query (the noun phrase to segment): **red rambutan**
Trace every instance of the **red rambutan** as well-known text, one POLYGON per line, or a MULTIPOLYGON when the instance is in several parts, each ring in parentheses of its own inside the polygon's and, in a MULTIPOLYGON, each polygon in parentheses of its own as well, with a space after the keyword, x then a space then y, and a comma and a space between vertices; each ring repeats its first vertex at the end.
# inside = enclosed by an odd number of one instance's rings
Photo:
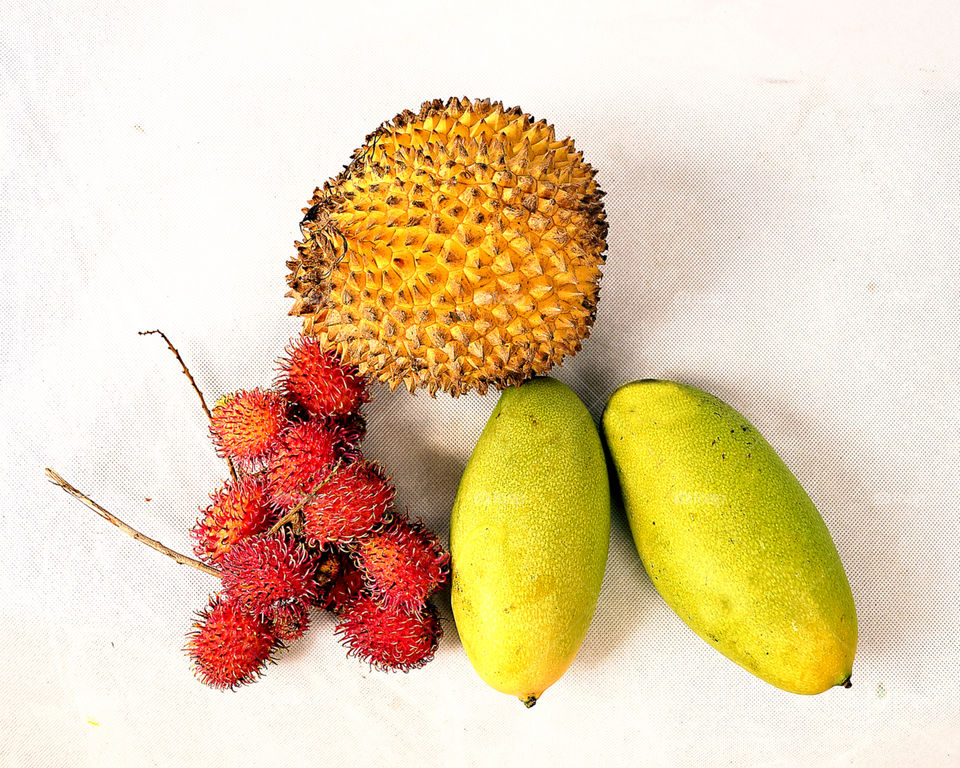
POLYGON ((406 671, 421 667, 433 658, 442 634, 442 628, 437 614, 433 606, 425 605, 416 613, 383 607, 372 598, 364 595, 347 604, 340 615, 340 621, 335 630, 349 650, 348 654, 365 660, 373 667, 384 671, 391 670, 406 671))
POLYGON ((254 614, 265 614, 289 604, 306 602, 315 598, 317 591, 317 560, 305 547, 288 533, 246 539, 233 545, 219 560, 224 594, 244 610, 254 614))
POLYGON ((444 551, 436 536, 420 523, 414 523, 405 515, 397 515, 383 530, 374 532, 357 540, 351 547, 355 563, 364 575, 366 586, 374 597, 387 607, 413 611, 447 579, 450 555, 444 551))
POLYGON ((328 478, 335 464, 342 456, 341 437, 332 429, 319 421, 308 421, 293 425, 285 431, 270 461, 268 474, 271 496, 277 505, 288 509, 297 505, 322 482, 328 478))
POLYGON ((278 383, 284 393, 292 400, 303 406, 309 413, 319 416, 345 415, 356 411, 362 403, 368 401, 367 383, 355 367, 342 364, 334 352, 324 350, 316 338, 300 336, 288 345, 285 358, 280 361, 280 374, 278 383))
POLYGON ((361 445, 366 433, 366 422, 361 415, 355 413, 328 420, 330 428, 337 434, 339 448, 344 459, 349 460, 359 458, 361 445))
POLYGON ((303 635, 309 627, 310 620, 308 606, 302 602, 279 605, 271 610, 267 617, 269 626, 277 638, 282 641, 288 641, 296 639, 303 635))
POLYGON ((382 520, 391 506, 396 492, 377 464, 361 460, 341 467, 318 489, 316 494, 303 506, 304 532, 309 541, 322 545, 350 540, 368 532, 382 520))
POLYGON ((265 532, 276 521, 276 511, 271 502, 265 479, 258 476, 246 476, 235 482, 228 480, 220 490, 211 495, 212 503, 207 507, 201 509, 201 514, 190 534, 195 540, 194 552, 203 560, 215 562, 237 541, 265 532))
POLYGON ((276 391, 258 388, 250 390, 241 390, 221 398, 212 410, 210 432, 219 455, 235 459, 245 468, 257 467, 277 444, 281 434, 288 423, 287 412, 288 404, 282 395, 276 391))
POLYGON ((276 638, 266 623, 258 617, 251 615, 219 594, 210 598, 209 606, 199 613, 184 649, 193 661, 195 674, 205 685, 220 689, 230 689, 257 680, 276 645, 276 638))
POLYGON ((339 614, 345 607, 363 594, 368 594, 365 590, 364 579, 361 573, 353 564, 347 556, 343 555, 338 560, 340 567, 335 576, 330 580, 322 591, 317 603, 321 607, 331 610, 339 614))

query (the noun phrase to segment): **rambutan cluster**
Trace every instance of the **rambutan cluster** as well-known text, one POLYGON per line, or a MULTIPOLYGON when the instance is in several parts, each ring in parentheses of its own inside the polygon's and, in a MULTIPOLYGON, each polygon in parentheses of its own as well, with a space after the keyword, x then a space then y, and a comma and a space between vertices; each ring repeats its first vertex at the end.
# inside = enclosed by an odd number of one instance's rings
POLYGON ((351 654, 382 670, 410 670, 432 660, 442 632, 437 613, 427 600, 449 576, 449 556, 429 529, 394 509, 395 490, 380 465, 363 458, 361 447, 366 428, 359 408, 368 400, 367 385, 356 369, 342 364, 314 340, 302 336, 287 346, 274 387, 239 391, 221 398, 211 413, 211 435, 218 453, 230 460, 238 476, 212 495, 192 531, 197 556, 220 571, 222 588, 199 615, 186 647, 201 681, 215 688, 231 688, 257 680, 264 667, 286 643, 301 636, 309 628, 311 607, 327 608, 338 616, 336 632, 351 654))

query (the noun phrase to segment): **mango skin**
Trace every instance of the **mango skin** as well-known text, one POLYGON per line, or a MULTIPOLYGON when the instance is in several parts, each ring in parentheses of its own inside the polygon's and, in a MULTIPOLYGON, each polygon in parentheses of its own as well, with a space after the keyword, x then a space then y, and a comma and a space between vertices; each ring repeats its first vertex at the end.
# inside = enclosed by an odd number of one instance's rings
POLYGON ((857 618, 851 589, 828 529, 806 492, 770 445, 742 415, 718 399, 694 387, 666 381, 645 380, 624 385, 612 395, 603 417, 604 435, 622 487, 624 503, 637 549, 651 581, 668 604, 692 630, 736 663, 775 686, 794 693, 817 694, 836 685, 849 685, 857 642, 857 618))
POLYGON ((609 481, 601 440, 591 415, 573 391, 555 379, 537 378, 516 387, 504 390, 466 466, 451 516, 452 605, 457 628, 466 654, 480 677, 494 689, 520 698, 528 707, 564 673, 578 653, 595 610, 607 559, 610 531, 610 502, 609 481))

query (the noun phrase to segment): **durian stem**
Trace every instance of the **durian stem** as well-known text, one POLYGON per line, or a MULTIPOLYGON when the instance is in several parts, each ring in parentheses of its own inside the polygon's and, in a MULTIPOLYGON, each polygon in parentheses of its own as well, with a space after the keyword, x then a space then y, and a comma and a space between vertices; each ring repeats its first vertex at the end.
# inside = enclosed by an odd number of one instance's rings
POLYGON ((286 514, 271 527, 266 535, 269 536, 277 532, 282 526, 296 518, 308 502, 316 496, 319 491, 333 476, 338 470, 342 464, 342 460, 338 459, 329 472, 317 485, 312 492, 306 495, 286 514))
MULTIPOLYGON (((139 331, 137 335, 159 335, 163 338, 171 352, 175 355, 192 387, 200 399, 201 405, 208 419, 212 422, 213 418, 211 412, 206 403, 204 396, 195 381, 189 369, 183 360, 179 352, 172 344, 164 332, 158 329, 146 331, 139 331)), ((226 455, 226 459, 231 477, 235 483, 238 482, 238 478, 235 467, 230 457, 226 455)))
POLYGON ((46 468, 45 472, 49 480, 96 512, 101 517, 109 522, 138 541, 165 555, 174 559, 177 563, 190 566, 207 574, 220 578, 220 571, 199 561, 179 553, 148 537, 133 528, 102 507, 69 483, 51 468, 46 468))

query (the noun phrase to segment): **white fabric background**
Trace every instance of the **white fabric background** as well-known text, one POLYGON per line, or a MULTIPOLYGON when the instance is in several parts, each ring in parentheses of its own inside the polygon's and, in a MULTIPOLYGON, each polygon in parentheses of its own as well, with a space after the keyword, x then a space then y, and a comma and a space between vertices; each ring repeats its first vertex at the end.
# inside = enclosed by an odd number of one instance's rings
MULTIPOLYGON (((447 3, 202 3, 5 3, 0 11, 0 246, 2 250, 0 649, 5 659, 0 760, 5 765, 687 765, 960 766, 960 589, 958 585, 960 221, 960 16, 955 2, 767 3, 740 1, 583 4, 447 3), (436 661, 409 675, 380 674, 345 656, 325 616, 256 685, 225 695, 195 683, 180 649, 192 615, 216 584, 126 538, 42 478, 49 465, 134 526, 186 552, 196 509, 224 476, 194 395, 162 341, 135 332, 160 326, 179 347, 208 397, 271 381, 273 361, 299 326, 287 313, 284 278, 303 203, 376 124, 425 99, 453 95, 489 96, 553 121, 599 170, 610 222, 609 253, 595 335, 556 375, 576 389, 597 416, 618 384, 640 377, 672 378, 701 386, 742 410, 781 453, 818 505, 837 543, 857 600, 862 635, 851 688, 808 698, 783 693, 748 675, 698 639, 666 608, 642 572, 620 509, 615 509, 609 564, 596 618, 576 663, 532 711, 486 687, 471 670, 450 620, 436 661)), ((459 474, 496 397, 432 398, 378 390, 370 406, 367 448, 396 478, 400 501, 445 536, 459 474)))

